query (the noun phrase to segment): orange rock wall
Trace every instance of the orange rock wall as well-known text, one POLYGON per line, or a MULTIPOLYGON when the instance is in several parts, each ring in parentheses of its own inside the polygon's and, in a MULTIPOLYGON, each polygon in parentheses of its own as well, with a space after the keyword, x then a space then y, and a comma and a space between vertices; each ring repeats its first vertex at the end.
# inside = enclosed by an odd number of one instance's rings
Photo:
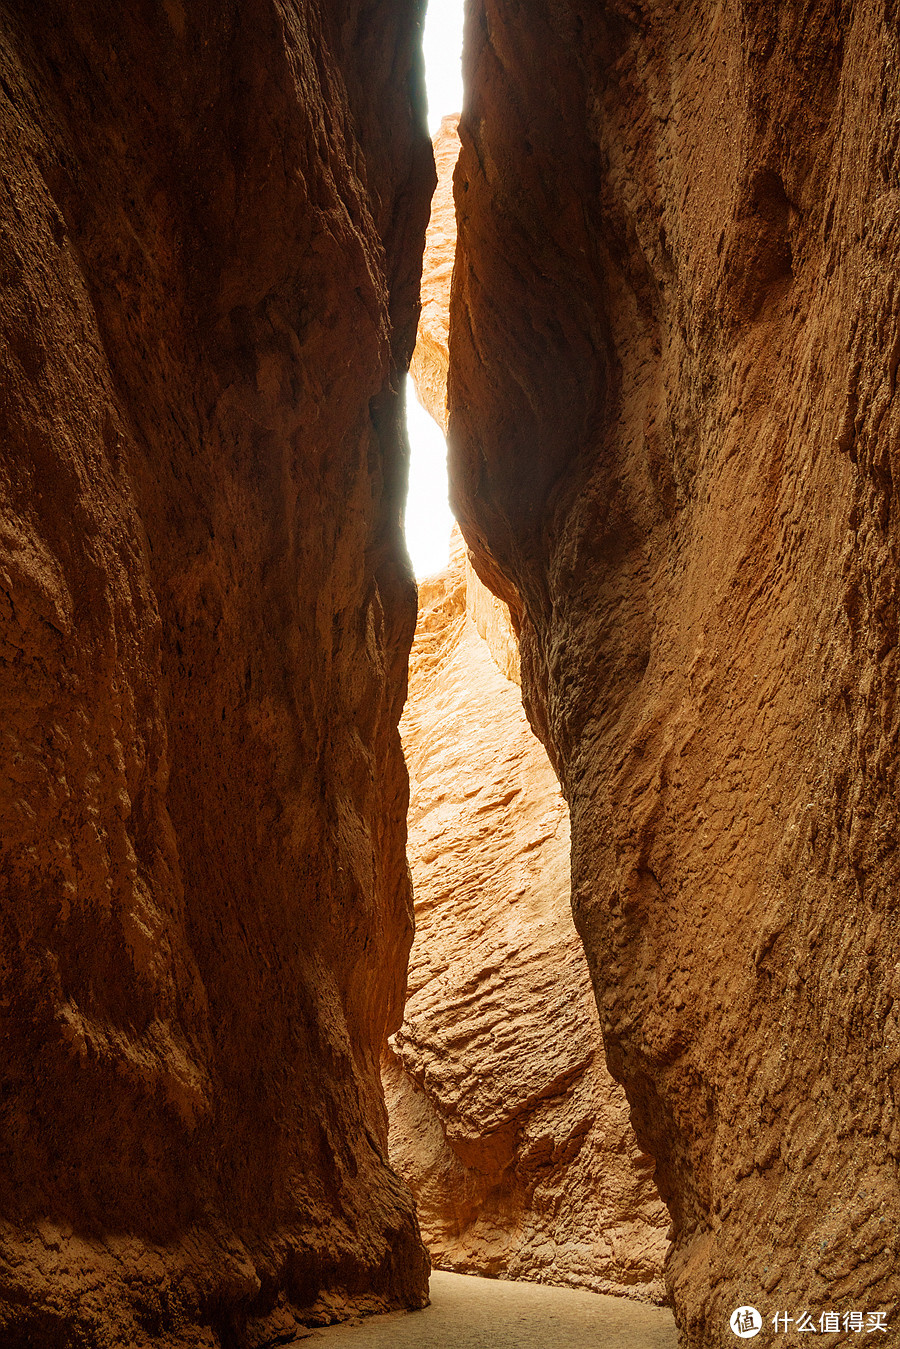
POLYGON ((465 563, 465 587, 467 612, 476 629, 487 645, 495 662, 507 679, 518 685, 521 685, 520 660, 518 641, 507 605, 497 598, 481 581, 466 554, 465 563))
POLYGON ((422 587, 419 621, 410 664, 410 696, 400 725, 410 773, 409 855, 415 895, 417 933, 410 960, 409 993, 403 1025, 390 1042, 383 1071, 390 1122, 390 1159, 414 1191, 423 1234, 436 1267, 659 1299, 668 1217, 652 1182, 653 1165, 636 1147, 623 1094, 606 1070, 590 977, 570 913, 568 813, 547 756, 527 725, 518 687, 505 676, 466 608, 466 556, 459 546, 449 570, 422 587))
POLYGON ((453 172, 459 151, 458 127, 459 113, 453 113, 443 117, 433 143, 437 183, 432 199, 422 268, 421 291, 421 308, 415 348, 410 369, 419 400, 447 436, 447 380, 449 356, 449 299, 456 244, 456 224, 453 194, 453 172))
MULTIPOLYGON (((667 1222, 646 1159, 636 1149, 623 1095, 604 1067, 594 996, 570 913, 568 813, 554 772, 525 718, 519 688, 519 647, 508 608, 479 579, 455 530, 449 568, 419 586, 419 618, 410 661, 410 692, 401 727, 411 781, 409 852, 417 921, 404 1023, 390 1044, 382 1070, 389 1112, 391 1160, 413 1189, 425 1240, 438 1267, 658 1298, 667 1222)), ((433 144, 438 176, 426 238, 420 323, 411 371, 420 400, 445 432, 450 286, 457 228, 450 184, 459 147, 456 116, 445 117, 433 144)))
POLYGON ((433 174, 427 137, 412 124, 409 88, 420 106, 412 0, 320 7, 301 0, 234 0, 225 4, 7 6, 0 21, 0 359, 0 1022, 0 1341, 7 1347, 263 1344, 348 1308, 421 1304, 428 1271, 409 1194, 389 1169, 377 1052, 400 1020, 412 917, 404 853, 407 783, 397 731, 416 596, 399 539, 404 461, 395 390, 414 343, 421 247, 433 174))
POLYGON ((767 1314, 883 1309, 897 1335, 900 1127, 897 1114, 897 713, 898 441, 896 279, 900 243, 898 93, 900 14, 895 3, 625 3, 472 1, 464 62, 469 83, 455 187, 460 232, 451 311, 449 392, 452 494, 477 570, 512 606, 521 629, 522 683, 529 714, 559 768, 572 816, 574 908, 596 986, 609 1066, 627 1090, 640 1143, 657 1159, 657 1177, 673 1217, 676 1248, 667 1270, 685 1347, 731 1344, 728 1313, 748 1302, 767 1314))

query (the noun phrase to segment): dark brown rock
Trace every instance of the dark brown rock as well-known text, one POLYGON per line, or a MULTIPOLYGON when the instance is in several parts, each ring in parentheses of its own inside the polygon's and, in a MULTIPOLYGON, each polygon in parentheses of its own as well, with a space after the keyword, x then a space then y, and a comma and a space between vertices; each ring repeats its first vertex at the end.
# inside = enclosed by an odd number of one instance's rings
POLYGON ((460 231, 452 304, 449 402, 453 495, 478 570, 511 605, 521 632, 523 689, 530 716, 559 767, 572 815, 574 908, 596 988, 610 1068, 627 1090, 640 1143, 655 1156, 677 1243, 668 1271, 685 1346, 731 1344, 727 1314, 743 1302, 775 1312, 884 1311, 893 1325, 898 1297, 897 951, 897 526, 896 273, 899 241, 897 104, 900 15, 895 4, 785 3, 690 3, 485 3, 471 6, 465 60, 469 83, 455 187, 460 231))
POLYGON ((165 4, 6 6, 0 25, 0 316, 3 364, 0 409, 0 1011, 4 1060, 0 1096, 0 1338, 4 1346, 260 1344, 346 1309, 422 1304, 428 1269, 408 1193, 389 1170, 377 1053, 400 1019, 412 922, 404 848, 407 785, 397 730, 416 598, 398 537, 404 465, 395 392, 414 343, 420 253, 432 173, 428 139, 412 120, 414 3, 165 4))

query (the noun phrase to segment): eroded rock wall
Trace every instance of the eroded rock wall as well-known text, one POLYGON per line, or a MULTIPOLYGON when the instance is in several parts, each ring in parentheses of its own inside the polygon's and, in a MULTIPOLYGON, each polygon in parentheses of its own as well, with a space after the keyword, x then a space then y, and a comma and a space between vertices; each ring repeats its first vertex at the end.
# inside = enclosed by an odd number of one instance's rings
MULTIPOLYGON (((667 1222, 647 1160, 636 1147, 623 1095, 606 1070, 588 970, 571 921, 568 814, 556 777, 523 712, 519 684, 519 647, 508 608, 477 577, 457 529, 448 570, 419 584, 419 617, 410 662, 410 692, 401 727, 411 778, 409 851, 417 922, 405 1018, 384 1059, 391 1160, 412 1188, 431 1255, 440 1268, 586 1287, 658 1300, 667 1222)), ((446 434, 450 283, 457 239, 451 179, 459 149, 456 115, 445 117, 433 143, 438 177, 427 233, 422 278, 422 309, 411 371, 419 399, 446 434)))
POLYGON ((447 436, 447 381, 449 358, 449 300, 456 245, 456 223, 453 193, 453 173, 460 149, 458 134, 459 113, 445 115, 433 142, 437 184, 432 198, 422 267, 421 290, 421 307, 415 347, 410 370, 419 400, 447 436))
MULTIPOLYGON (((432 199, 425 244, 420 291, 421 309, 410 372, 417 397, 446 437, 448 428, 447 385, 449 362, 449 324, 451 283, 455 257, 457 232, 453 185, 453 176, 460 149, 458 130, 460 114, 455 113, 444 116, 433 143, 437 183, 432 199)), ((495 660, 508 678, 520 683, 518 644, 508 607, 484 585, 466 557, 465 566, 465 601, 470 617, 489 647, 495 660)), ((420 595, 420 608, 430 605, 429 581, 424 593, 420 595)))
MULTIPOLYGON (((607 1072, 590 978, 569 909, 569 816, 547 756, 527 725, 518 687, 503 674, 466 607, 466 557, 460 544, 448 571, 421 586, 419 621, 410 666, 410 696, 401 725, 411 782, 409 846, 417 925, 404 1023, 390 1043, 383 1071, 388 1106, 390 1157, 415 1194, 422 1230, 435 1264, 442 1268, 577 1286, 658 1299, 668 1217, 652 1182, 653 1163, 636 1148, 623 1093, 607 1072)), ((509 630, 499 658, 515 638, 509 630)))
MULTIPOLYGON (((455 190, 460 228, 451 316, 449 409, 453 498, 479 573, 511 604, 521 631, 523 689, 530 716, 558 766, 572 815, 574 906, 598 997, 609 1066, 627 1090, 640 1143, 657 1158, 657 1177, 673 1217, 676 1248, 667 1271, 685 1346, 730 1344, 727 1316, 740 1303, 775 1312, 883 1311, 897 1334, 900 1123, 897 1117, 897 517, 896 280, 900 241, 898 94, 900 12, 894 3, 603 3, 472 0, 466 34, 467 101, 455 190)), ((805 1342, 792 1320, 783 1342, 805 1342)))
POLYGON ((377 1054, 401 1015, 412 916, 404 854, 406 778, 397 731, 416 597, 399 540, 403 463, 396 391, 413 346, 421 247, 433 174, 418 92, 417 4, 394 0, 368 5, 245 0, 224 4, 3 6, 0 10, 0 314, 3 364, 0 397, 0 1010, 3 1050, 0 1108, 0 1338, 5 1346, 259 1344, 347 1308, 421 1304, 428 1268, 408 1192, 389 1169, 377 1054))

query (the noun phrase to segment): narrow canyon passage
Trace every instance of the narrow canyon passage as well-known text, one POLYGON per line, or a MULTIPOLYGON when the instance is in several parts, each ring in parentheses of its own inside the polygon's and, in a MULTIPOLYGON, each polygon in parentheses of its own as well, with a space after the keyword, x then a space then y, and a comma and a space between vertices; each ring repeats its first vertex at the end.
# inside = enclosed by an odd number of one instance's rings
POLYGON ((653 1184, 653 1162, 636 1147, 624 1094, 606 1070, 593 990, 570 908, 568 811, 545 753, 526 722, 517 681, 517 645, 504 608, 477 581, 458 538, 448 570, 420 584, 420 613, 410 667, 410 696, 400 725, 412 784, 408 842, 417 929, 411 957, 404 1023, 388 1044, 382 1071, 389 1116, 389 1159, 415 1195, 421 1229, 435 1267, 619 1293, 659 1301, 668 1217, 653 1184))
MULTIPOLYGON (((622 1089, 608 1075, 589 972, 571 916, 569 813, 546 753, 529 727, 521 701, 518 643, 507 607, 484 587, 473 570, 457 529, 446 569, 419 581, 419 616, 410 659, 408 698, 400 726, 410 781, 408 840, 416 925, 404 1021, 386 1048, 381 1070, 389 1116, 389 1159, 414 1192, 419 1222, 435 1268, 510 1279, 528 1279, 660 1301, 668 1215, 653 1185, 653 1161, 636 1146, 622 1089)), ((458 114, 443 116, 433 143, 438 176, 426 238, 421 290, 422 308, 411 371, 417 398, 445 433, 451 280, 456 242, 452 179, 459 150, 458 114)))
MULTIPOLYGON (((777 1346, 893 1343, 900 1332, 900 699, 900 289, 900 0, 467 0, 459 163, 439 198, 459 227, 438 340, 417 345, 423 248, 436 173, 425 117, 421 0, 0 0, 0 1346, 10 1349, 268 1349, 338 1320, 405 1314, 313 1337, 514 1336, 554 1306, 597 1308, 595 1287, 658 1298, 661 1254, 681 1349, 724 1349, 739 1334, 777 1346), (405 848, 409 793, 400 732, 417 593, 401 531, 407 471, 402 388, 410 365, 450 444, 450 496, 466 549, 423 595, 405 734, 414 779, 411 852, 420 877, 421 938, 404 1007, 414 905, 405 848), (460 1285, 440 1272, 430 1313, 427 1237, 440 1263, 583 1285, 460 1285), (481 765, 470 784, 459 756, 467 737, 481 765), (584 959, 562 917, 569 892, 584 959)), ((672 1339, 668 1309, 617 1298, 614 1314, 672 1339)))

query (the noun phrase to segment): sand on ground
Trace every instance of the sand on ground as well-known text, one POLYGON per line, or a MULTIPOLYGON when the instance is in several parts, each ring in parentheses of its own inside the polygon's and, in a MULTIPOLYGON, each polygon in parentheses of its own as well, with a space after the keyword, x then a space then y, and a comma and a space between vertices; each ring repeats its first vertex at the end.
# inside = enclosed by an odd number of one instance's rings
POLYGON ((420 1311, 382 1315, 315 1331, 303 1336, 303 1344, 320 1343, 322 1349, 343 1349, 348 1346, 394 1349, 677 1349, 677 1332, 671 1310, 615 1297, 532 1283, 503 1281, 436 1271, 431 1275, 431 1305, 420 1311))

